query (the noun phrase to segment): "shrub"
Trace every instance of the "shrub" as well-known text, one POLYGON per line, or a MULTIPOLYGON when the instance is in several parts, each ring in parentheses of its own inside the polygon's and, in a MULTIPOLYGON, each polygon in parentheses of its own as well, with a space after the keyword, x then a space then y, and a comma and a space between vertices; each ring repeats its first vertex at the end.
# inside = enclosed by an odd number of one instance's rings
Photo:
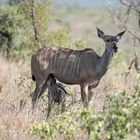
POLYGON ((66 139, 67 140, 71 139, 71 140, 75 139, 75 131, 76 133, 75 122, 73 120, 72 116, 68 113, 64 114, 60 116, 59 116, 54 120, 48 123, 46 122, 42 122, 38 124, 33 125, 30 129, 30 133, 33 134, 38 135, 42 138, 52 139, 56 139, 58 135, 66 139))
POLYGON ((63 29, 59 29, 53 32, 51 32, 48 34, 47 41, 47 42, 56 46, 61 46, 62 47, 69 48, 71 45, 71 40, 69 36, 69 32, 67 30, 63 29))
POLYGON ((30 132, 32 134, 38 135, 45 138, 52 139, 56 139, 58 134, 62 136, 66 139, 72 139, 70 140, 76 139, 78 138, 77 134, 79 134, 83 132, 84 130, 85 135, 88 135, 89 139, 93 140, 104 139, 110 140, 131 139, 138 139, 140 136, 139 131, 140 133, 140 92, 130 95, 128 95, 124 92, 122 92, 116 96, 107 95, 106 99, 107 107, 106 105, 105 113, 102 115, 93 115, 89 109, 84 109, 78 116, 78 117, 71 114, 64 114, 60 115, 55 119, 49 123, 45 122, 34 125, 31 127, 30 132))
POLYGON ((81 40, 78 41, 74 43, 76 44, 74 44, 76 48, 77 49, 81 49, 86 48, 86 43, 81 40))
POLYGON ((124 91, 117 96, 118 97, 111 96, 107 96, 107 100, 106 113, 102 116, 95 116, 91 115, 91 113, 87 111, 85 111, 81 113, 81 117, 83 121, 82 129, 86 130, 90 136, 92 140, 102 138, 111 140, 116 139, 114 140, 127 139, 131 136, 132 137, 139 138, 140 136, 139 131, 140 133, 140 93, 137 93, 133 95, 127 95, 124 91))

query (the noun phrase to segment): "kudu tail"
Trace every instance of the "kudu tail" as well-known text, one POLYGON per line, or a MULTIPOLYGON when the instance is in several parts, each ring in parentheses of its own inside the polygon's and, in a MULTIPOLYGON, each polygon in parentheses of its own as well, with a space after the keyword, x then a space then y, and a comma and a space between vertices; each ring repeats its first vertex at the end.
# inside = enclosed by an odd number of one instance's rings
POLYGON ((35 81, 36 81, 36 80, 33 70, 36 63, 35 60, 35 55, 32 55, 31 60, 31 72, 32 80, 35 81))
POLYGON ((32 75, 32 80, 35 81, 36 81, 35 77, 36 76, 32 75))

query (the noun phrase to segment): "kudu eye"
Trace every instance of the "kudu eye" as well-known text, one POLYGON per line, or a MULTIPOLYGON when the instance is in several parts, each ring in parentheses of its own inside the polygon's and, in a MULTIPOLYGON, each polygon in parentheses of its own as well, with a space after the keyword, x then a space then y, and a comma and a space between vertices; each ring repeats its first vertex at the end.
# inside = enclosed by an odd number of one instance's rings
POLYGON ((108 42, 110 42, 110 39, 105 40, 108 42))

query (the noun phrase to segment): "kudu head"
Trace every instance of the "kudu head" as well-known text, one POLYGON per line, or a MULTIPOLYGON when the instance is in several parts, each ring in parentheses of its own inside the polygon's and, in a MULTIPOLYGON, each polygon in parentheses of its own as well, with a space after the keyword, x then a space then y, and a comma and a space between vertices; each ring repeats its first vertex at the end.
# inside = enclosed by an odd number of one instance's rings
POLYGON ((98 27, 97 29, 98 37, 104 40, 106 49, 110 52, 115 53, 116 53, 118 49, 117 44, 117 42, 121 39, 122 35, 126 32, 125 31, 121 32, 115 36, 107 35, 105 35, 103 31, 101 31, 98 27))

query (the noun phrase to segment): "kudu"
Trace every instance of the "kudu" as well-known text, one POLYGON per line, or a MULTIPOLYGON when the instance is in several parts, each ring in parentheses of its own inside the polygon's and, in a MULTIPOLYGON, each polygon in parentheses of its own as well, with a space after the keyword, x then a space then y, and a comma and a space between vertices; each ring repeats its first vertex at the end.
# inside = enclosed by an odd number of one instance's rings
POLYGON ((65 101, 66 97, 65 99, 67 93, 64 87, 61 83, 57 83, 55 77, 54 79, 53 75, 50 75, 47 81, 48 93, 48 105, 47 118, 49 118, 51 112, 52 104, 53 106, 55 102, 56 103, 61 107, 61 112, 64 112, 65 110, 65 101))
POLYGON ((115 36, 105 35, 104 32, 97 28, 98 37, 102 39, 105 43, 105 50, 102 56, 101 57, 97 55, 95 51, 89 48, 87 48, 83 50, 75 50, 64 48, 51 47, 43 48, 39 50, 34 54, 32 55, 31 66, 32 79, 37 82, 36 83, 36 88, 32 97, 32 102, 33 108, 34 108, 36 101, 43 93, 47 86, 46 84, 49 76, 51 73, 58 80, 63 83, 73 85, 71 84, 76 84, 80 85, 81 91, 81 96, 84 106, 88 106, 89 99, 93 95, 88 95, 88 89, 93 88, 94 88, 98 85, 100 80, 105 73, 107 72, 108 66, 112 57, 114 53, 116 53, 118 48, 116 44, 121 38, 125 31, 124 31, 120 33, 115 36), (89 84, 92 83, 92 85, 89 84))

